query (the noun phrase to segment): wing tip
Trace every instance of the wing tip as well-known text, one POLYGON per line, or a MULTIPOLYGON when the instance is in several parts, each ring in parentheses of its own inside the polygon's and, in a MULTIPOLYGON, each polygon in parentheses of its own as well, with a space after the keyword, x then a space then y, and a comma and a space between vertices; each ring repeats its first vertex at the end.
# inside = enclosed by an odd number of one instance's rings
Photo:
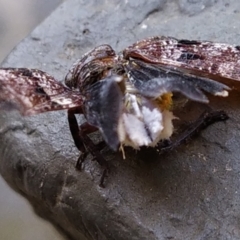
POLYGON ((214 95, 214 96, 227 97, 229 96, 229 92, 225 90, 219 92, 216 92, 214 95))

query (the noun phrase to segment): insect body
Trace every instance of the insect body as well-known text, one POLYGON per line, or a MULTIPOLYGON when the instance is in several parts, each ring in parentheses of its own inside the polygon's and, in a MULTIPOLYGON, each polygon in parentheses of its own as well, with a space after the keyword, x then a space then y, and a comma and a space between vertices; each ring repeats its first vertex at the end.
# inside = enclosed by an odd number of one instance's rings
MULTIPOLYGON (((145 54, 155 46, 155 51, 164 51, 158 48, 166 43, 171 39, 159 38, 152 38, 136 44, 132 47, 127 48, 121 53, 116 55, 109 45, 104 45, 96 48, 77 62, 69 72, 66 78, 66 84, 75 89, 79 89, 82 94, 85 98, 83 106, 83 111, 86 117, 88 123, 97 127, 102 133, 106 142, 112 149, 116 150, 121 145, 129 145, 135 148, 142 146, 154 146, 158 143, 160 139, 167 139, 172 135, 173 129, 172 120, 175 118, 170 110, 172 102, 171 97, 173 92, 178 91, 190 99, 202 102, 207 102, 208 100, 201 90, 220 96, 227 96, 229 88, 221 83, 213 81, 209 79, 182 72, 177 67, 165 64, 161 58, 160 61, 147 59, 146 55, 141 55, 141 49, 145 54), (158 45, 156 48, 156 41, 158 45)), ((151 52, 152 58, 155 54, 151 52)))
POLYGON ((65 79, 65 86, 49 75, 39 70, 22 68, 0 68, 0 102, 13 102, 19 109, 23 115, 37 114, 43 112, 68 109, 68 117, 70 129, 77 148, 83 153, 81 159, 83 160, 89 151, 100 163, 104 161, 96 146, 92 143, 87 134, 97 130, 101 132, 106 143, 115 151, 121 146, 128 145, 137 149, 142 146, 154 146, 162 139, 169 139, 173 132, 173 123, 174 116, 171 110, 173 93, 178 92, 191 100, 207 103, 208 100, 204 92, 219 96, 226 97, 230 88, 215 80, 222 79, 240 80, 240 56, 239 47, 225 44, 183 40, 167 37, 154 37, 137 42, 118 54, 108 45, 102 45, 85 54, 82 58, 73 65, 65 79), (86 122, 79 127, 74 114, 85 114, 86 122))

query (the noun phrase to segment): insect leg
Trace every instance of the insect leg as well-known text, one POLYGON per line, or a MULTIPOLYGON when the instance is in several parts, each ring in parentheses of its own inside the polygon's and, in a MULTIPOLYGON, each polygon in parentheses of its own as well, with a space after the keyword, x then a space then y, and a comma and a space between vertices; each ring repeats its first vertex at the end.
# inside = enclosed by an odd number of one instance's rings
POLYGON ((93 156, 93 160, 96 160, 100 165, 104 167, 104 170, 100 180, 100 186, 103 186, 104 179, 108 171, 108 166, 107 162, 104 158, 99 151, 99 146, 94 144, 87 134, 88 134, 97 130, 98 129, 86 123, 82 124, 79 128, 75 114, 82 114, 82 109, 80 108, 75 108, 73 109, 69 109, 68 112, 68 120, 70 129, 74 142, 76 146, 82 153, 80 157, 78 159, 76 166, 77 169, 81 169, 82 162, 84 161, 88 154, 89 153, 93 156))
POLYGON ((79 130, 80 130, 78 125, 77 120, 75 116, 75 114, 82 114, 82 112, 81 108, 73 108, 68 110, 68 120, 70 131, 74 141, 75 145, 78 149, 80 151, 83 153, 87 152, 83 142, 83 138, 82 140, 80 133, 79 135, 79 130))
POLYGON ((173 150, 174 149, 180 145, 184 143, 190 139, 195 135, 199 133, 199 132, 207 127, 212 124, 219 121, 224 121, 228 119, 229 118, 227 114, 223 111, 214 111, 210 112, 208 111, 204 111, 197 120, 190 124, 191 125, 173 141, 165 141, 161 143, 159 143, 158 147, 157 147, 160 152, 161 153, 173 150))
MULTIPOLYGON (((81 130, 84 134, 88 134, 92 133, 99 130, 98 129, 98 128, 89 124, 90 123, 86 122, 80 125, 81 130)), ((100 152, 105 146, 106 148, 106 142, 104 141, 100 141, 100 142, 96 144, 96 146, 100 152)))
MULTIPOLYGON (((108 162, 105 159, 99 151, 99 149, 98 145, 95 145, 92 141, 88 136, 88 135, 83 132, 80 129, 79 134, 83 141, 85 147, 88 153, 89 152, 93 156, 93 160, 96 160, 99 164, 101 166, 104 168, 100 181, 100 186, 103 187, 104 187, 104 180, 109 170, 108 162)), ((80 164, 82 163, 78 163, 76 164, 80 164)))

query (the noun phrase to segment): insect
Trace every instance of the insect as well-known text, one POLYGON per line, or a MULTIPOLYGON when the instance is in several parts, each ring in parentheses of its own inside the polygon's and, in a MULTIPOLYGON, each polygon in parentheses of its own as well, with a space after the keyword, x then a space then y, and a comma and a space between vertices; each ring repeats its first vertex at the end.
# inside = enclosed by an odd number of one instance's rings
MULTIPOLYGON (((85 54, 82 58, 75 63, 66 76, 65 85, 55 79, 50 75, 40 70, 23 68, 0 68, 0 103, 12 102, 23 115, 29 115, 52 111, 67 109, 70 130, 76 146, 82 153, 76 166, 80 167, 89 152, 103 166, 106 162, 100 152, 103 144, 95 145, 87 135, 99 129, 108 146, 115 151, 129 145, 137 150, 142 146, 156 147, 160 140, 169 139, 173 132, 173 122, 174 116, 171 110, 173 103, 172 97, 175 92, 179 92, 188 99, 199 102, 208 103, 205 92, 218 96, 227 97, 230 87, 218 81, 219 77, 223 80, 240 80, 240 46, 234 46, 204 41, 179 40, 171 37, 160 36, 146 39, 139 41, 128 47, 118 54, 108 45, 102 45, 85 54), (84 114, 86 122, 79 126, 75 114, 84 114)), ((198 125, 226 119, 227 115, 223 112, 216 112, 202 116, 198 125)), ((188 135, 192 134, 196 130, 192 130, 188 135)))

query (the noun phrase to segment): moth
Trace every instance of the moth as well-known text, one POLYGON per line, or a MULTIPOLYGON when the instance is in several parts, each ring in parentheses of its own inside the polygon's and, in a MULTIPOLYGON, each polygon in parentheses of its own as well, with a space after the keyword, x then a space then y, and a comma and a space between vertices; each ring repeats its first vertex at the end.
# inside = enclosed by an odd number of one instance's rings
MULTIPOLYGON (((0 68, 0 103, 9 102, 18 108, 23 115, 29 115, 52 111, 67 109, 69 126, 76 146, 82 153, 78 161, 78 167, 90 152, 100 164, 105 165, 105 160, 100 153, 101 144, 95 145, 87 135, 93 132, 99 130, 108 146, 115 151, 129 145, 137 150, 142 146, 156 147, 161 140, 169 139, 173 133, 173 123, 174 115, 171 110, 173 103, 172 96, 176 91, 188 99, 199 102, 208 103, 207 93, 221 97, 227 97, 230 87, 218 81, 218 79, 240 81, 240 46, 233 46, 226 44, 203 41, 181 40, 170 37, 157 36, 138 41, 117 54, 109 45, 101 45, 86 54, 72 66, 65 78, 65 84, 61 83, 52 76, 40 70, 23 68, 0 68), (78 127, 75 114, 83 114, 87 121, 78 127)), ((205 118, 210 122, 215 119, 225 119, 227 114, 221 113, 209 115, 205 118)))

